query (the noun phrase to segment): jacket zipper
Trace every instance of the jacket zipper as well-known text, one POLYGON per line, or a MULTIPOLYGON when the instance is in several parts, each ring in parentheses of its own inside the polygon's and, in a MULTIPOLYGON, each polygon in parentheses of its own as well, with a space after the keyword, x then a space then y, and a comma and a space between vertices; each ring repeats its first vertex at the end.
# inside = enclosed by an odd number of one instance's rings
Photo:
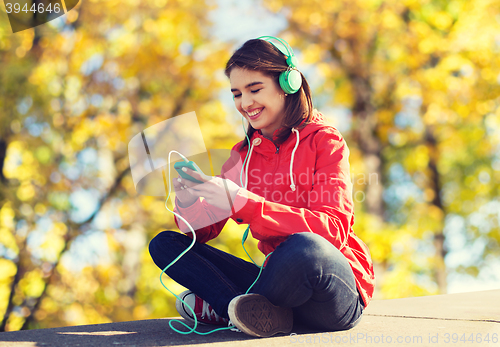
POLYGON ((273 177, 272 192, 274 192, 275 188, 274 178, 277 170, 279 166, 279 158, 280 160, 279 153, 279 149, 280 147, 275 144, 276 150, 275 154, 277 154, 275 168, 274 166, 273 173, 273 177))

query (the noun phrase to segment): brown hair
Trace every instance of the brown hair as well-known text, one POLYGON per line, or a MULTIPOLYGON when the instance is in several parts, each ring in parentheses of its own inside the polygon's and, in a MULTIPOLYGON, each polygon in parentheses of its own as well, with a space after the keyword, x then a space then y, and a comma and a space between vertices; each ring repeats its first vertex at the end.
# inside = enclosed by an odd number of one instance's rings
MULTIPOLYGON (((239 68, 251 70, 256 70, 272 78, 279 87, 279 75, 288 69, 286 58, 281 51, 272 44, 264 40, 258 39, 251 39, 244 43, 232 56, 226 64, 225 75, 229 78, 232 68, 239 68)), ((302 84, 300 88, 296 93, 288 95, 285 99, 285 114, 281 125, 282 129, 277 134, 276 144, 279 144, 284 142, 291 133, 291 127, 297 127, 304 119, 306 120, 302 126, 297 128, 303 128, 310 122, 313 111, 313 106, 310 88, 303 74, 299 71, 302 78, 302 84)), ((250 139, 256 130, 249 123, 247 133, 250 139)), ((239 150, 242 150, 248 143, 244 140, 239 150)))

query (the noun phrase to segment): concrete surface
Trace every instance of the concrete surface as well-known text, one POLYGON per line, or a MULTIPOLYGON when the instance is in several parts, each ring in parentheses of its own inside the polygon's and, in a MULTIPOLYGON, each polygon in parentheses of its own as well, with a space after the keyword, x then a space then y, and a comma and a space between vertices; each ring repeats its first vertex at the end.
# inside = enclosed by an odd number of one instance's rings
MULTIPOLYGON (((254 338, 234 331, 223 331, 208 335, 181 335, 171 330, 168 324, 169 319, 160 319, 82 326, 0 333, 0 346, 12 346, 17 347, 36 346, 200 346, 209 344, 213 346, 321 346, 347 345, 358 346, 388 345, 397 346, 500 346, 500 289, 487 291, 389 300, 373 300, 365 311, 361 322, 354 328, 348 331, 315 333, 306 331, 295 331, 290 335, 282 335, 269 338, 254 338)), ((204 326, 197 329, 203 333, 213 328, 204 326)))

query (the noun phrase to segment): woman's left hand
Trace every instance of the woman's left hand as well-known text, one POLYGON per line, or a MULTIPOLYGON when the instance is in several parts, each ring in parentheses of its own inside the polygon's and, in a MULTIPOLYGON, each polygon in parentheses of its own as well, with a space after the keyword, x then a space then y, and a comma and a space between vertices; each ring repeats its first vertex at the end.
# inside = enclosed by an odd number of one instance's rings
POLYGON ((199 174, 199 173, 188 168, 184 168, 183 170, 192 177, 204 183, 198 183, 182 178, 181 179, 181 184, 188 187, 188 191, 193 195, 204 198, 206 202, 212 205, 225 210, 230 210, 238 192, 241 188, 231 180, 222 178, 203 175, 199 174), (228 194, 231 199, 231 204, 230 204, 228 194))

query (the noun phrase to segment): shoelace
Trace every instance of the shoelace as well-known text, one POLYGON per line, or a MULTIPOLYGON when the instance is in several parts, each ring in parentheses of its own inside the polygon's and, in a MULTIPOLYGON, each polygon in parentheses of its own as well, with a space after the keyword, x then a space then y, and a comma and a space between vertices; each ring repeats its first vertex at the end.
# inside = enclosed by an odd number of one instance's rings
MULTIPOLYGON (((222 320, 225 318, 220 317, 210 306, 207 302, 203 300, 202 315, 200 316, 204 319, 206 316, 211 322, 212 318, 212 314, 215 317, 216 321, 222 320)), ((237 328, 235 326, 231 321, 232 320, 228 320, 228 327, 232 327, 230 330, 234 332, 238 332, 242 332, 237 328)))
POLYGON ((234 327, 230 329, 232 331, 242 333, 240 332, 242 331, 235 327, 235 325, 230 321, 232 320, 229 320, 228 325, 228 327, 234 327))
POLYGON ((207 302, 203 300, 203 302, 201 318, 205 319, 206 318, 211 321, 212 320, 212 316, 214 316, 217 322, 221 320, 222 318, 211 308, 207 302))

